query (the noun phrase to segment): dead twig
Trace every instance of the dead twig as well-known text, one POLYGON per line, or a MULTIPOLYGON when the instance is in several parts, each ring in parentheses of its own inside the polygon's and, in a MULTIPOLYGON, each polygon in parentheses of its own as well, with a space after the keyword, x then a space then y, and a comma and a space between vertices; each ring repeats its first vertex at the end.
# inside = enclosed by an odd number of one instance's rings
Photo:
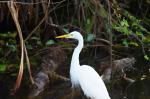
POLYGON ((18 10, 19 9, 15 8, 13 1, 9 2, 8 3, 8 7, 11 13, 13 19, 16 25, 18 32, 20 40, 21 52, 21 56, 20 67, 18 75, 16 82, 16 84, 14 89, 15 93, 16 91, 19 87, 20 86, 23 74, 24 62, 24 54, 23 47, 24 43, 23 45, 23 40, 21 28, 19 24, 18 17, 18 10))
POLYGON ((25 40, 25 43, 35 32, 42 24, 46 19, 48 14, 54 10, 61 4, 65 1, 67 0, 63 0, 57 4, 54 8, 49 11, 48 10, 50 4, 50 0, 49 1, 45 14, 43 18, 39 23, 31 32, 27 37, 25 40))
POLYGON ((30 81, 31 79, 32 84, 34 84, 34 81, 31 73, 31 69, 30 66, 31 68, 30 63, 27 50, 25 44, 24 45, 24 49, 26 58, 28 71, 29 71, 30 81))
POLYGON ((110 2, 111 1, 107 0, 108 10, 109 15, 108 18, 108 24, 109 26, 108 31, 110 44, 110 67, 112 67, 112 43, 113 43, 112 39, 112 35, 111 24, 112 24, 111 19, 112 19, 111 16, 111 11, 110 2))
POLYGON ((23 40, 22 32, 18 19, 18 8, 16 7, 15 6, 13 1, 9 2, 8 3, 8 7, 10 11, 11 14, 16 26, 18 33, 20 41, 21 51, 21 56, 20 67, 18 75, 16 82, 15 89, 14 87, 14 92, 16 92, 16 91, 20 86, 23 74, 24 62, 24 52, 25 50, 26 59, 29 71, 31 81, 32 81, 33 84, 35 82, 33 81, 31 73, 29 60, 27 52, 26 47, 23 40))
MULTIPOLYGON (((44 3, 48 3, 46 1, 34 2, 22 2, 14 1, 12 2, 16 4, 27 5, 35 5, 44 3)), ((0 1, 0 3, 8 3, 12 1, 10 1, 0 1)), ((56 2, 54 3, 49 3, 52 4, 57 4, 61 2, 56 2)), ((65 1, 67 0, 62 0, 65 1)))

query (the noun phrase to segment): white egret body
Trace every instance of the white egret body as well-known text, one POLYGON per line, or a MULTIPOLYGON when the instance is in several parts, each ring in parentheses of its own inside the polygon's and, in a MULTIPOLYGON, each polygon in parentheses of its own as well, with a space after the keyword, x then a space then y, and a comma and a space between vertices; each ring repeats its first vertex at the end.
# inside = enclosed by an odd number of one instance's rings
POLYGON ((103 81, 97 72, 91 67, 87 65, 84 65, 80 66, 79 59, 79 55, 83 47, 83 38, 81 34, 79 32, 75 31, 73 32, 72 32, 68 34, 56 37, 57 38, 72 38, 78 40, 78 45, 74 50, 72 57, 70 70, 70 74, 72 85, 73 88, 79 86, 81 87, 83 91, 86 96, 92 99, 110 99, 108 92, 105 85, 103 81))

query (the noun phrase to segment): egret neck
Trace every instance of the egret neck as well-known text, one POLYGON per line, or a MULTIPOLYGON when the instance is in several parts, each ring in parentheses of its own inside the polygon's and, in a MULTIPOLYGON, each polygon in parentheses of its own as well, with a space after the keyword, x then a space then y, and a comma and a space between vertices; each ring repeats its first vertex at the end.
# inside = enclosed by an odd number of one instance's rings
POLYGON ((80 66, 79 59, 79 55, 82 49, 84 44, 83 45, 84 41, 83 43, 83 37, 81 35, 78 39, 77 37, 78 43, 78 44, 76 48, 75 48, 72 56, 71 65, 71 69, 72 69, 76 67, 80 66))

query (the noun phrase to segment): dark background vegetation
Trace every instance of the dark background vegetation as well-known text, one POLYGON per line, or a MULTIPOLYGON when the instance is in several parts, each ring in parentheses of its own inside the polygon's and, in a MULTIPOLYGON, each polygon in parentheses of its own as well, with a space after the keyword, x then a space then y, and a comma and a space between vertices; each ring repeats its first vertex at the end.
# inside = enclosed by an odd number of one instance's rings
MULTIPOLYGON (((61 46, 62 49, 66 51, 67 58, 64 63, 68 68, 72 52, 75 45, 74 41, 70 40, 59 40, 55 39, 55 36, 64 34, 75 30, 80 32, 84 37, 85 42, 85 46, 83 50, 80 58, 81 60, 81 64, 88 64, 94 67, 101 75, 100 68, 100 63, 105 61, 111 64, 111 61, 128 57, 135 57, 136 61, 134 68, 137 70, 135 71, 130 70, 126 72, 128 76, 136 81, 136 83, 128 87, 121 78, 119 80, 114 80, 109 84, 108 88, 112 95, 112 99, 150 99, 150 85, 149 81, 150 71, 150 17, 150 0, 12 0, 15 8, 18 14, 18 23, 20 26, 22 38, 20 38, 18 30, 12 14, 13 13, 10 9, 8 0, 0 1, 0 97, 6 98, 10 91, 13 87, 17 76, 20 64, 21 58, 21 49, 22 47, 20 43, 23 41, 27 50, 27 56, 30 60, 31 69, 34 76, 40 69, 42 60, 43 53, 50 54, 46 51, 53 46, 53 50, 57 50, 55 46, 61 46), (113 92, 115 87, 120 89, 117 98, 113 98, 113 92)), ((27 88, 30 83, 29 76, 27 68, 27 64, 25 60, 23 63, 25 67, 21 89, 27 88)), ((69 69, 64 69, 65 67, 60 66, 59 68, 61 72, 63 72, 68 78, 69 69)), ((59 59, 64 58, 62 55, 59 59)))

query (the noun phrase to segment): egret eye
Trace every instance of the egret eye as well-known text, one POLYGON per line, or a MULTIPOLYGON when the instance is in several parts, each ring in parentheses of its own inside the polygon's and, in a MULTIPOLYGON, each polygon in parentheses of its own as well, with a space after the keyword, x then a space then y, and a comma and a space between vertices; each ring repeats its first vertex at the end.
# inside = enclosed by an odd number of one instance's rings
POLYGON ((73 34, 71 34, 71 37, 73 37, 73 34))

